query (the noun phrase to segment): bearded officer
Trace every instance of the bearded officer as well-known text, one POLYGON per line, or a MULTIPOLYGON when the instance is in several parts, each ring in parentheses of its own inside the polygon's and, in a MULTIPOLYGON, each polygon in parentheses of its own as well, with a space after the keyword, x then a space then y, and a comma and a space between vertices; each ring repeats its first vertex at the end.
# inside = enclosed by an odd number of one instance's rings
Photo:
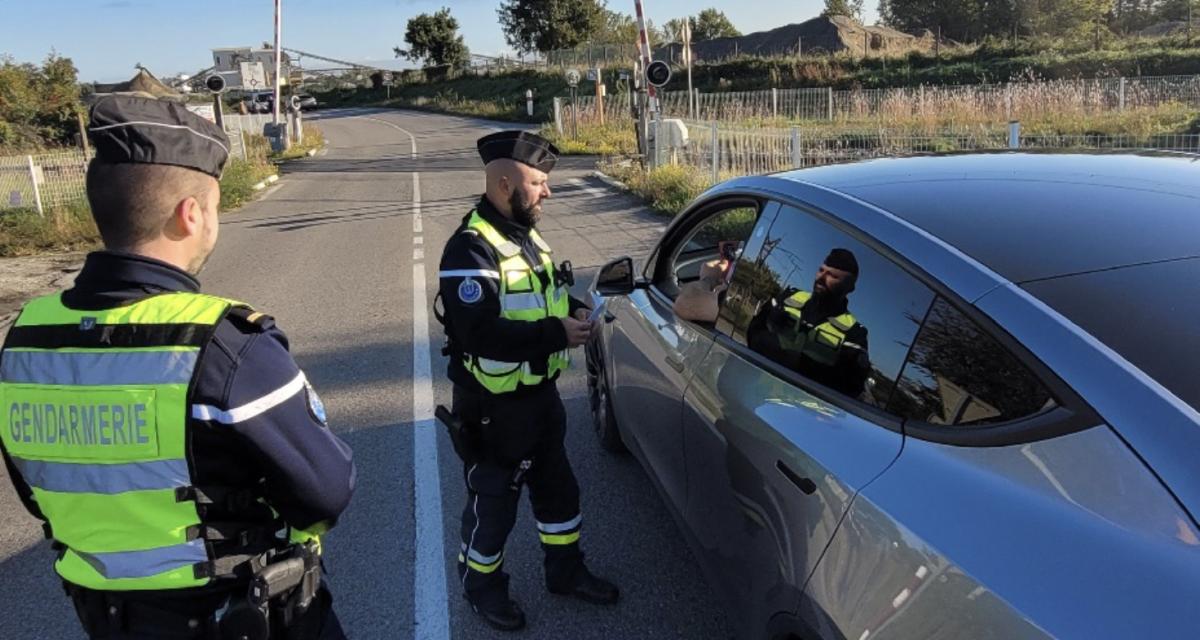
POLYGON ((9 475, 26 509, 40 520, 58 555, 55 567, 88 635, 94 638, 343 638, 327 589, 320 583, 320 535, 332 527, 350 500, 356 474, 349 448, 327 428, 323 405, 289 353, 287 339, 269 316, 238 302, 201 293, 197 276, 218 239, 219 178, 229 153, 223 130, 176 104, 141 98, 115 97, 101 100, 92 108, 90 132, 97 152, 87 171, 87 196, 106 249, 89 255, 73 288, 27 302, 8 334, 0 358, 0 438, 9 475))
POLYGON ((459 575, 471 608, 495 629, 514 630, 525 626, 524 612, 509 596, 509 578, 504 569, 504 544, 515 522, 521 489, 527 485, 545 556, 545 584, 549 591, 600 604, 614 604, 619 598, 618 587, 588 571, 580 547, 581 518, 578 486, 564 447, 566 416, 555 382, 569 362, 568 350, 584 344, 593 332, 586 305, 569 297, 568 288, 573 281, 568 262, 556 267, 554 253, 536 229, 545 199, 551 196, 547 178, 557 159, 557 149, 545 139, 527 132, 509 131, 482 137, 476 145, 485 165, 486 192, 446 245, 440 265, 440 291, 450 359, 449 377, 453 383, 453 411, 463 431, 455 446, 463 457, 468 501, 463 511, 459 575))

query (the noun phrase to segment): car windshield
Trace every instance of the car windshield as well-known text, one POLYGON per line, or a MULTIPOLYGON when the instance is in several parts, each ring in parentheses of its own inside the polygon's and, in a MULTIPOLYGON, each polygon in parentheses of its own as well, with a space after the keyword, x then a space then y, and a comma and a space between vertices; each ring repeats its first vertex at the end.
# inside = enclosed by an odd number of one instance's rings
POLYGON ((1200 352, 1200 332, 1195 329, 1196 318, 1200 318, 1200 257, 1196 257, 1069 276, 1025 284, 1024 288, 1115 351, 1193 408, 1200 411, 1200 362, 1196 357, 1200 352))

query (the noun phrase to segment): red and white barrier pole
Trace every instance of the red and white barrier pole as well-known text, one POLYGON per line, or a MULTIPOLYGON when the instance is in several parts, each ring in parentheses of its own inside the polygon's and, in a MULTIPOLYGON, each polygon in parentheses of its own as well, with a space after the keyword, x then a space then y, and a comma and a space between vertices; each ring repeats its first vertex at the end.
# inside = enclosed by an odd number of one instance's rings
POLYGON ((642 61, 642 76, 641 81, 646 88, 650 99, 649 104, 651 110, 655 110, 656 87, 650 85, 644 74, 651 61, 651 52, 648 40, 642 0, 635 0, 636 15, 639 31, 639 44, 640 54, 642 61))

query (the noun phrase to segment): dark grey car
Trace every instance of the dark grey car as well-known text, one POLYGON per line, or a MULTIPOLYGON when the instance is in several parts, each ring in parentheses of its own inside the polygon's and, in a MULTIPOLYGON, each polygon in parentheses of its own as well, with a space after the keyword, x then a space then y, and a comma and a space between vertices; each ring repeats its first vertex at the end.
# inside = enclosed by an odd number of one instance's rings
POLYGON ((675 220, 640 272, 626 259, 605 266, 592 287, 607 296, 607 324, 588 352, 595 424, 601 443, 610 450, 630 449, 653 478, 743 638, 1184 638, 1200 632, 1200 321, 1200 160, 1187 154, 1057 155, 1005 153, 882 160, 734 180, 709 190, 675 220), (800 343, 788 332, 833 248, 854 255, 857 279, 838 322, 809 329, 800 343), (675 310, 675 297, 722 253, 735 258, 716 318, 683 319, 675 310), (792 347, 828 340, 827 360, 792 347))

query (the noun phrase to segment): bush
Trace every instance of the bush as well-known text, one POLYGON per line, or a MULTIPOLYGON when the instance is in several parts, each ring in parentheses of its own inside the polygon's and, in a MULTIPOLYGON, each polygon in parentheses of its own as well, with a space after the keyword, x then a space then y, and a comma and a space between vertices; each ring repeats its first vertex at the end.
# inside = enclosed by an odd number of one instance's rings
POLYGON ((247 135, 245 138, 247 159, 231 158, 227 163, 221 179, 221 211, 226 211, 240 207, 251 199, 255 191, 253 186, 276 172, 275 167, 268 159, 270 144, 266 138, 260 135, 247 135))

